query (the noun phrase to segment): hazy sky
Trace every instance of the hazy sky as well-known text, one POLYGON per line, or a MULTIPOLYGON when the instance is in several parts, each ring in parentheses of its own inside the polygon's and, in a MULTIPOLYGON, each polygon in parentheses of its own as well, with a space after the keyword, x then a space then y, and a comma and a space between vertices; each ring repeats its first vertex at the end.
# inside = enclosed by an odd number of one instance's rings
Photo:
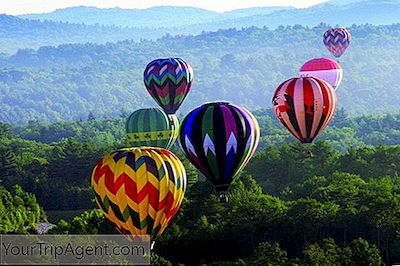
POLYGON ((137 8, 145 8, 155 6, 167 5, 178 6, 193 6, 221 12, 246 7, 269 6, 275 6, 279 5, 301 7, 305 7, 327 1, 325 0, 245 0, 123 0, 119 1, 111 0, 0 0, 0 14, 4 13, 12 15, 20 14, 48 12, 61 8, 82 5, 89 6, 104 7, 137 8))

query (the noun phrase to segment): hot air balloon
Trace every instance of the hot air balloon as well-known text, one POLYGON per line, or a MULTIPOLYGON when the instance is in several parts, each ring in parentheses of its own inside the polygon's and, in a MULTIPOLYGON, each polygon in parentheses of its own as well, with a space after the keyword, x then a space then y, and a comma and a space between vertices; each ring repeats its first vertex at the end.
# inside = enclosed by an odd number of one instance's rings
POLYGON ((315 58, 308 61, 300 68, 299 75, 301 77, 314 77, 322 79, 326 81, 336 90, 340 84, 342 80, 343 75, 343 71, 339 63, 332 59, 326 58, 315 58))
POLYGON ((168 114, 174 114, 182 104, 191 88, 193 77, 193 71, 191 66, 183 60, 179 58, 162 58, 151 61, 146 67, 144 71, 144 83, 149 93, 163 110, 168 114))
POLYGON ((290 132, 294 136, 303 143, 312 143, 315 138, 324 130, 332 118, 336 108, 336 95, 331 85, 324 80, 312 77, 305 77, 303 78, 293 78, 281 83, 276 90, 272 101, 275 114, 280 121, 290 132))
POLYGON ((186 188, 186 173, 183 165, 176 155, 167 150, 160 148, 141 147, 121 149, 107 154, 98 161, 92 173, 91 185, 94 190, 97 204, 110 222, 116 226, 119 231, 125 234, 130 233, 132 238, 136 235, 150 235, 152 242, 161 235, 179 209, 183 199, 186 188))
POLYGON ((351 41, 351 35, 349 31, 347 29, 343 28, 334 28, 326 31, 323 36, 323 40, 324 44, 329 51, 330 52, 336 57, 340 57, 345 51, 348 48, 351 41))
POLYGON ((133 112, 128 118, 126 122, 126 130, 129 141, 136 147, 145 146, 158 147, 170 149, 177 139, 179 132, 179 122, 176 115, 167 115, 161 108, 147 108, 145 109, 140 109, 133 112))
POLYGON ((245 109, 229 103, 223 102, 214 102, 205 104, 191 111, 184 119, 181 125, 180 132, 180 141, 181 147, 184 153, 193 165, 211 181, 219 194, 221 202, 227 202, 227 197, 226 193, 233 179, 243 168, 247 164, 254 152, 257 146, 259 138, 259 129, 258 122, 250 112, 245 109))

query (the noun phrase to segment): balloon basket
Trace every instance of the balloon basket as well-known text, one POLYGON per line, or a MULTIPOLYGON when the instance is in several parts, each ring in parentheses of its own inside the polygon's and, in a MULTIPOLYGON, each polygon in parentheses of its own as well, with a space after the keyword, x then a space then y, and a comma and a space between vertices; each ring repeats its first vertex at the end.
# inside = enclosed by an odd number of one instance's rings
POLYGON ((219 192, 219 199, 220 203, 227 203, 228 201, 228 197, 226 193, 227 192, 219 192))

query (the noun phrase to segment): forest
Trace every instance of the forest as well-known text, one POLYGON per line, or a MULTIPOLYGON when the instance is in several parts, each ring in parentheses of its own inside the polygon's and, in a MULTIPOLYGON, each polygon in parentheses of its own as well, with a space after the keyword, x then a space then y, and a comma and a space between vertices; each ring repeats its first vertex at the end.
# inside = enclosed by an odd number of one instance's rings
MULTIPOLYGON (((399 237, 400 211, 400 180, 398 174, 400 170, 400 115, 350 115, 343 109, 338 110, 331 124, 315 143, 310 146, 300 144, 281 127, 269 108, 253 111, 260 124, 262 134, 258 151, 243 172, 235 180, 229 191, 229 203, 221 204, 211 184, 188 163, 176 144, 172 149, 183 161, 187 171, 189 184, 182 207, 165 233, 156 242, 152 258, 152 265, 363 265, 378 265, 400 263, 400 241, 399 237), (311 148, 313 156, 307 156, 305 151, 311 148)), ((97 159, 113 149, 129 146, 124 131, 124 123, 127 114, 121 113, 119 118, 102 119, 90 112, 85 119, 47 124, 34 119, 25 125, 0 123, 1 211, 1 233, 35 233, 35 226, 38 222, 49 221, 57 225, 47 233, 80 234, 117 233, 97 209, 90 186, 90 176, 97 159)))
MULTIPOLYGON (((322 24, 311 28, 298 25, 285 27, 281 26, 274 30, 254 27, 239 29, 219 30, 215 32, 204 32, 199 35, 176 36, 166 35, 156 41, 124 41, 102 45, 90 44, 65 44, 57 47, 45 46, 36 50, 22 49, 12 55, 0 55, 0 121, 25 125, 30 119, 48 123, 63 120, 74 120, 85 119, 90 111, 98 118, 108 119, 118 117, 121 112, 131 112, 136 109, 155 105, 143 85, 143 71, 147 63, 155 58, 169 56, 181 57, 191 64, 194 70, 194 84, 181 110, 183 114, 204 102, 224 99, 253 110, 270 107, 273 92, 279 84, 285 80, 298 75, 298 70, 303 63, 311 58, 329 55, 322 42, 322 34, 330 25, 322 24)), ((380 115, 397 112, 400 92, 399 77, 400 67, 396 59, 400 57, 398 46, 400 39, 400 24, 377 26, 367 25, 354 25, 348 28, 353 37, 353 42, 340 63, 344 70, 344 78, 341 86, 337 93, 340 100, 338 106, 344 108, 351 114, 373 114, 380 115)))
MULTIPOLYGON (((181 122, 188 111, 206 102, 225 100, 251 110, 260 125, 261 135, 257 150, 247 165, 234 180, 227 194, 228 202, 222 204, 213 186, 187 159, 176 142, 170 150, 181 159, 186 170, 188 183, 182 206, 165 232, 156 241, 151 256, 152 265, 224 265, 317 266, 389 265, 400 264, 400 99, 399 58, 400 24, 383 25, 355 24, 348 27, 353 39, 345 55, 338 60, 344 70, 344 78, 337 92, 338 107, 328 127, 312 144, 300 144, 276 119, 271 102, 274 91, 281 82, 296 76, 301 65, 313 57, 330 57, 322 42, 322 33, 333 25, 299 22, 304 25, 278 26, 273 29, 265 26, 264 15, 255 14, 239 18, 221 19, 217 25, 197 25, 206 29, 220 28, 213 32, 201 31, 193 25, 193 33, 187 35, 187 28, 182 27, 171 34, 154 29, 92 24, 25 19, 0 14, 0 234, 118 234, 117 230, 106 220, 95 201, 95 194, 91 186, 91 174, 99 158, 115 149, 132 146, 126 137, 125 122, 132 111, 156 105, 143 85, 143 72, 147 62, 160 57, 181 57, 193 66, 194 78, 193 85, 177 116, 181 122), (241 23, 242 27, 233 28, 234 22, 241 23), (43 229, 44 223, 53 225, 43 229), (15 43, 27 48, 19 49, 15 43)), ((349 12, 364 4, 371 10, 381 2, 373 0, 350 4, 336 0, 328 4, 300 10, 290 9, 272 13, 271 18, 290 16, 297 19, 296 12, 302 12, 304 20, 317 19, 314 12, 333 9, 331 3, 340 3, 340 10, 349 12)), ((387 19, 397 18, 398 1, 388 0, 376 14, 393 7, 387 19)), ((97 14, 98 10, 88 9, 86 14, 97 14)), ((110 17, 122 10, 110 9, 110 17)), ((378 18, 371 13, 371 21, 378 18)), ((162 8, 152 12, 163 12, 162 8)))

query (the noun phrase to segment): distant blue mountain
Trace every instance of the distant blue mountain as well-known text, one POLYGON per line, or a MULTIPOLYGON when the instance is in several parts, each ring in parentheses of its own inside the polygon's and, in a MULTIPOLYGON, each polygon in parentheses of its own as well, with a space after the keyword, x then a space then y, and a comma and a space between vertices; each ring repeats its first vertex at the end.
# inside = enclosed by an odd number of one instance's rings
POLYGON ((360 1, 354 0, 350 1, 338 0, 334 0, 325 3, 302 9, 279 10, 266 15, 262 14, 221 21, 214 23, 208 23, 193 25, 191 30, 196 31, 201 29, 214 30, 228 28, 234 28, 249 27, 253 26, 275 28, 281 25, 292 25, 315 26, 322 22, 333 26, 337 25, 344 26, 349 26, 353 24, 361 24, 386 25, 400 22, 400 0, 368 0, 360 1))
POLYGON ((219 13, 203 9, 190 7, 175 7, 171 6, 155 7, 144 9, 132 9, 110 8, 101 8, 82 6, 77 7, 73 7, 55 10, 55 12, 39 14, 31 14, 19 16, 20 18, 37 19, 42 21, 47 20, 61 22, 80 23, 89 24, 112 25, 126 27, 150 27, 154 28, 167 27, 173 27, 208 21, 212 21, 219 13))
POLYGON ((319 5, 323 5, 327 3, 334 5, 340 6, 344 6, 349 4, 361 2, 366 1, 364 0, 331 0, 327 2, 325 2, 319 5))
POLYGON ((368 24, 390 24, 400 22, 400 0, 332 0, 307 8, 298 9, 290 7, 265 7, 240 9, 222 13, 191 7, 184 7, 164 6, 145 9, 132 9, 110 8, 105 9, 83 6, 60 9, 50 13, 21 15, 20 18, 36 19, 41 21, 48 20, 61 22, 107 25, 139 28, 143 27, 152 28, 176 29, 178 34, 192 33, 233 27, 266 26, 274 29, 280 25, 290 25, 299 24, 313 26, 322 22, 334 25, 368 24))
POLYGON ((93 25, 95 24, 106 25, 112 25, 126 27, 150 27, 154 28, 167 27, 178 27, 202 23, 213 23, 220 21, 256 15, 265 15, 270 14, 276 11, 294 9, 290 7, 267 7, 239 9, 227 12, 221 13, 206 10, 201 8, 187 7, 162 6, 143 9, 101 8, 81 6, 75 7, 60 9, 50 13, 21 15, 20 18, 35 19, 43 21, 48 20, 60 22, 81 23, 93 25))
POLYGON ((277 7, 260 7, 248 8, 238 9, 227 12, 220 14, 220 19, 237 18, 242 17, 246 17, 256 15, 267 15, 277 11, 287 10, 296 9, 293 7, 287 7, 279 6, 277 7))
POLYGON ((56 45, 67 43, 83 43, 88 42, 99 43, 114 42, 129 39, 137 41, 144 39, 154 40, 167 34, 174 35, 196 35, 206 31, 215 31, 222 29, 250 27, 254 26, 276 28, 281 25, 293 25, 314 26, 323 22, 329 25, 349 26, 353 24, 371 24, 376 25, 400 23, 400 0, 332 0, 307 8, 298 9, 289 7, 266 7, 241 9, 220 13, 192 7, 174 7, 168 6, 145 9, 125 9, 115 8, 103 9, 92 7, 75 7, 57 10, 50 13, 25 15, 17 17, 0 15, 0 53, 11 53, 20 48, 37 48, 41 46, 56 45))

